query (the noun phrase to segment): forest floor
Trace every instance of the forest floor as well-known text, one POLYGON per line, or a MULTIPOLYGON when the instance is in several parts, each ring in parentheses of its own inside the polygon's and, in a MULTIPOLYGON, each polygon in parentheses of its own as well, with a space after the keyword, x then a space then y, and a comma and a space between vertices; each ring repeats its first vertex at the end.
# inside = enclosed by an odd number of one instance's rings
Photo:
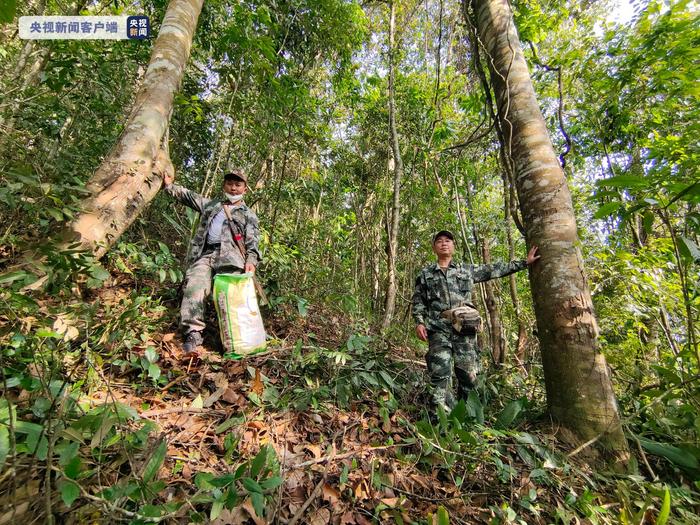
MULTIPOLYGON (((131 491, 115 492, 131 477, 141 477, 137 485, 153 508, 162 505, 151 521, 174 523, 205 521, 221 525, 253 523, 313 524, 424 523, 568 523, 585 510, 584 504, 614 509, 616 502, 591 496, 585 501, 596 476, 584 455, 566 458, 555 428, 547 421, 513 423, 518 415, 503 410, 494 425, 494 415, 465 411, 431 421, 427 414, 426 371, 421 351, 353 333, 350 319, 331 307, 309 307, 304 316, 289 305, 280 305, 265 318, 271 340, 266 352, 240 360, 222 359, 215 327, 208 329, 200 359, 185 359, 175 329, 175 303, 145 315, 161 316, 158 327, 130 348, 131 359, 105 359, 101 367, 66 357, 66 365, 74 377, 86 377, 78 402, 85 414, 106 405, 130 407, 126 434, 118 435, 114 417, 102 422, 88 440, 85 433, 74 437, 93 452, 89 474, 70 510, 56 493, 53 512, 65 523, 126 521, 134 523, 148 523, 148 504, 135 514, 131 491), (149 380, 146 366, 132 366, 155 349, 158 381, 149 380), (95 449, 109 443, 121 444, 123 453, 95 457, 95 449), (134 453, 127 443, 141 439, 138 428, 150 428, 145 447, 134 453), (150 479, 159 480, 157 486, 148 486, 150 479)), ((2 504, 12 494, 15 511, 0 515, 0 523, 38 522, 46 503, 36 496, 42 485, 39 464, 33 463, 13 478, 13 491, 0 490, 2 504)), ((105 317, 132 293, 127 282, 101 290, 94 299, 105 317)))

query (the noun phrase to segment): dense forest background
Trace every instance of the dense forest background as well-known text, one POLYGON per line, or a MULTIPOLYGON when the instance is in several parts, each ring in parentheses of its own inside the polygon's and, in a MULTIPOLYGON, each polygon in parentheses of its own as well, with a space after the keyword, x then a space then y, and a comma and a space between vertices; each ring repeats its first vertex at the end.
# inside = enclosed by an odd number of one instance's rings
MULTIPOLYGON (((573 201, 580 251, 597 318, 597 347, 606 357, 628 449, 615 456, 567 430, 567 422, 550 417, 528 271, 480 286, 476 295, 487 327, 480 336, 485 373, 479 391, 451 414, 429 419, 424 345, 415 336, 409 305, 416 273, 433 259, 430 238, 440 228, 456 232, 459 259, 477 264, 525 257, 527 231, 508 148, 512 145, 499 117, 494 65, 477 28, 476 2, 449 0, 396 0, 358 3, 344 0, 204 1, 184 69, 165 119, 163 146, 174 163, 177 182, 206 196, 217 196, 225 169, 240 165, 250 174, 248 201, 261 219, 263 263, 257 272, 271 301, 262 311, 271 337, 268 353, 239 362, 220 359, 214 318, 203 363, 182 362, 176 327, 186 251, 198 217, 157 191, 160 179, 145 179, 152 196, 134 204, 133 222, 124 220, 124 234, 105 236, 102 250, 85 250, 64 237, 91 204, 104 167, 137 116, 155 41, 23 41, 17 35, 16 16, 33 14, 146 14, 157 37, 168 1, 37 0, 0 2, 0 303, 3 397, 0 401, 0 523, 68 522, 363 523, 697 523, 700 506, 700 328, 700 176, 700 9, 689 0, 635 0, 632 19, 615 23, 612 2, 513 0, 509 5, 536 95, 573 201)), ((139 161, 150 174, 153 156, 139 161)))

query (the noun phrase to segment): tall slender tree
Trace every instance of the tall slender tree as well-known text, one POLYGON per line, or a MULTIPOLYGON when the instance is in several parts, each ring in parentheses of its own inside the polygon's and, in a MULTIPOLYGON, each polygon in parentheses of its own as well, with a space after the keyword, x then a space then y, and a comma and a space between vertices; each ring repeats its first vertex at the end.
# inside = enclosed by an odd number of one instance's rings
POLYGON ((77 239, 82 247, 90 250, 100 258, 137 217, 158 192, 162 181, 153 173, 155 161, 168 162, 167 143, 164 150, 163 140, 167 132, 175 94, 181 84, 203 0, 171 0, 168 6, 153 49, 148 68, 121 136, 111 152, 107 155, 89 181, 87 187, 91 193, 84 206, 83 210, 70 225, 71 242, 77 239))
POLYGON ((396 40, 396 6, 394 1, 390 1, 389 59, 388 98, 390 140, 393 162, 393 197, 390 217, 388 226, 387 257, 387 281, 382 329, 387 329, 394 315, 397 291, 396 264, 398 245, 398 238, 400 218, 400 190, 404 169, 403 160, 401 154, 396 122, 395 93, 395 73, 397 49, 396 40))
POLYGON ((627 446, 621 425, 608 367, 597 341, 598 329, 589 288, 584 271, 572 202, 566 179, 553 148, 533 87, 508 0, 471 0, 480 42, 485 53, 497 102, 497 115, 502 131, 505 154, 512 163, 528 243, 540 246, 542 258, 531 270, 530 275, 542 355, 548 403, 551 414, 583 440, 598 443, 621 459, 626 458, 627 446))

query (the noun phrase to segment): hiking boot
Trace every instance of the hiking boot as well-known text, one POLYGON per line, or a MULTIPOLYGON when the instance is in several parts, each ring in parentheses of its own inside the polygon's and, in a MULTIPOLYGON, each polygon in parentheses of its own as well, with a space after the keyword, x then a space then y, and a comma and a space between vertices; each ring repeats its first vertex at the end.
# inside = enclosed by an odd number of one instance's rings
POLYGON ((185 357, 190 357, 198 355, 197 348, 202 344, 203 340, 201 332, 194 331, 187 334, 183 347, 185 357))

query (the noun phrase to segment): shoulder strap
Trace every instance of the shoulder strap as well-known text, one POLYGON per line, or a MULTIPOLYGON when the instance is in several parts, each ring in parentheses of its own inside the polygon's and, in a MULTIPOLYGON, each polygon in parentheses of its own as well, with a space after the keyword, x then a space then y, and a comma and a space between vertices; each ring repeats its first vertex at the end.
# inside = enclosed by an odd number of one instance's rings
POLYGON ((228 223, 231 230, 232 238, 233 241, 240 251, 244 261, 245 261, 246 257, 246 249, 242 237, 242 233, 239 228, 237 223, 233 220, 231 213, 226 204, 223 204, 223 209, 227 218, 228 223))

